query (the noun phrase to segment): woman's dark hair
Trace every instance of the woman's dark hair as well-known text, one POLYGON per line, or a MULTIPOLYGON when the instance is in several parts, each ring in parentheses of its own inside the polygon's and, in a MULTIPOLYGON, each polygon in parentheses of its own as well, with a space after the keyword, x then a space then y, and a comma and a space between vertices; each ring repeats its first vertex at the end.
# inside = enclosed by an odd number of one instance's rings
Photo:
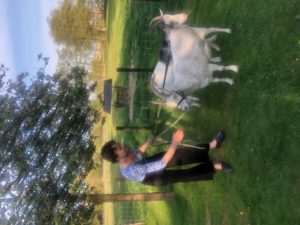
POLYGON ((106 143, 105 144, 102 148, 101 152, 101 156, 105 159, 113 163, 116 163, 117 161, 117 155, 115 153, 115 148, 117 147, 115 147, 118 143, 116 141, 112 140, 106 143))

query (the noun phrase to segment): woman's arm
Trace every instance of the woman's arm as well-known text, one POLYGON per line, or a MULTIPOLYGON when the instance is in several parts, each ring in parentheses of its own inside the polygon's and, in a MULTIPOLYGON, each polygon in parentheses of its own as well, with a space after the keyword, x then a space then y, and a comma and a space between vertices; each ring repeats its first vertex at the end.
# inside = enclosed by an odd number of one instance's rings
POLYGON ((151 142, 152 140, 152 138, 148 138, 146 142, 140 146, 138 148, 138 152, 139 152, 143 154, 144 153, 151 142))
POLYGON ((180 129, 173 133, 171 146, 168 149, 162 159, 162 160, 166 166, 168 163, 172 158, 176 150, 178 144, 183 140, 184 134, 183 130, 181 129, 180 129))

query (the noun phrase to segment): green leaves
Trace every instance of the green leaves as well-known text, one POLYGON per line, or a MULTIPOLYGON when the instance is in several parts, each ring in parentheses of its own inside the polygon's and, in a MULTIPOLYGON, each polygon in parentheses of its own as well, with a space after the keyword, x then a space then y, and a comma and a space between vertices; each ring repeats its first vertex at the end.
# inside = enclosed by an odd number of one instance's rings
POLYGON ((65 44, 66 46, 73 47, 78 50, 84 47, 88 48, 91 46, 93 38, 96 38, 97 30, 93 23, 94 18, 94 14, 92 8, 88 7, 83 1, 79 1, 75 4, 67 0, 62 3, 61 7, 57 9, 52 13, 49 21, 52 35, 55 41, 59 44, 65 44))
POLYGON ((87 185, 78 185, 69 190, 78 177, 84 178, 92 166, 92 157, 94 150, 94 146, 91 140, 90 131, 96 117, 96 113, 88 104, 89 91, 86 87, 86 71, 81 68, 73 68, 69 73, 52 76, 47 75, 42 68, 30 85, 25 82, 26 74, 21 74, 15 82, 10 82, 6 92, 0 94, 0 147, 1 151, 0 166, 1 188, 0 197, 4 200, 0 207, 2 211, 10 210, 6 217, 7 221, 21 223, 47 224, 54 220, 60 223, 69 223, 76 218, 91 212, 90 207, 83 207, 86 198, 80 198, 80 194, 86 191, 87 185), (63 202, 64 210, 61 209, 59 202, 63 202))

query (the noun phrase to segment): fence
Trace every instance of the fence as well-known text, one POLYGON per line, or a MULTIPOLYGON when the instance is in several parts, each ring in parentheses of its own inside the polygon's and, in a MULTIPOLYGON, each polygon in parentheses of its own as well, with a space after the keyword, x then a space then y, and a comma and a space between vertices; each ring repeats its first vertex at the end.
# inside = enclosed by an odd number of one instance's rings
POLYGON ((149 87, 149 80, 159 54, 159 49, 161 45, 161 37, 160 39, 161 32, 151 32, 149 26, 151 19, 159 15, 159 8, 164 8, 165 2, 160 1, 131 0, 129 5, 128 16, 126 23, 126 35, 128 35, 123 44, 124 60, 117 70, 119 74, 119 81, 121 76, 125 79, 133 77, 136 83, 135 88, 135 93, 133 100, 134 102, 133 107, 129 107, 129 116, 130 120, 126 122, 121 121, 117 126, 129 128, 132 127, 149 127, 149 122, 156 117, 157 106, 152 107, 150 103, 154 97, 149 87))
MULTIPOLYGON (((127 23, 133 30, 127 30, 131 28, 124 28, 126 29, 128 33, 134 33, 134 37, 127 39, 125 37, 124 52, 129 53, 125 59, 124 65, 120 65, 120 67, 134 68, 149 68, 148 75, 141 71, 135 73, 137 85, 136 83, 137 88, 144 88, 148 84, 150 75, 153 67, 150 62, 159 55, 158 49, 160 44, 153 36, 149 29, 149 23, 153 17, 159 15, 159 8, 164 9, 165 4, 164 1, 154 0, 149 1, 145 0, 129 0, 128 18, 127 23)), ((112 204, 114 216, 113 221, 113 225, 128 225, 133 224, 138 225, 145 224, 148 210, 147 211, 148 203, 146 202, 113 202, 112 204)), ((121 193, 125 194, 130 193, 150 193, 156 190, 143 185, 136 184, 132 182, 128 182, 121 179, 117 168, 113 167, 111 175, 112 185, 112 193, 121 193)), ((147 104, 147 108, 143 102, 146 98, 150 103, 148 96, 137 96, 141 99, 136 99, 135 103, 134 118, 140 118, 133 121, 130 125, 131 129, 137 126, 140 128, 142 124, 149 122, 152 113, 156 117, 157 110, 150 111, 147 104)), ((127 127, 123 124, 119 124, 119 127, 127 127)), ((164 196, 155 200, 164 200, 164 196)), ((118 71, 121 73, 128 73, 128 71, 118 71)), ((146 90, 143 90, 142 95, 146 94, 146 90)), ((149 89, 149 95, 152 96, 151 92, 149 89)), ((170 194, 174 197, 173 193, 170 194)))

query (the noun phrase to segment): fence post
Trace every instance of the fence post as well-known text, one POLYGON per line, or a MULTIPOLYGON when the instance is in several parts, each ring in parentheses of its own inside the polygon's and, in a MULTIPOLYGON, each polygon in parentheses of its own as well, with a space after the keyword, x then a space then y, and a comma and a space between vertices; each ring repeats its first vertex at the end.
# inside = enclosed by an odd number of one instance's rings
POLYGON ((142 222, 137 222, 136 223, 124 224, 121 225, 144 225, 146 223, 142 222))
POLYGON ((145 2, 152 3, 150 2, 155 3, 162 2, 162 0, 133 0, 136 2, 145 2))
POLYGON ((131 202, 152 201, 162 201, 171 200, 175 199, 176 196, 174 192, 155 192, 151 193, 144 193, 124 194, 87 194, 87 195, 92 202, 96 204, 100 204, 104 202, 131 202))
POLYGON ((155 70, 152 68, 117 68, 117 72, 152 72, 155 70))
POLYGON ((146 130, 150 130, 153 128, 150 126, 136 126, 132 127, 122 126, 118 126, 117 125, 116 130, 123 131, 129 131, 140 130, 144 129, 146 130))

